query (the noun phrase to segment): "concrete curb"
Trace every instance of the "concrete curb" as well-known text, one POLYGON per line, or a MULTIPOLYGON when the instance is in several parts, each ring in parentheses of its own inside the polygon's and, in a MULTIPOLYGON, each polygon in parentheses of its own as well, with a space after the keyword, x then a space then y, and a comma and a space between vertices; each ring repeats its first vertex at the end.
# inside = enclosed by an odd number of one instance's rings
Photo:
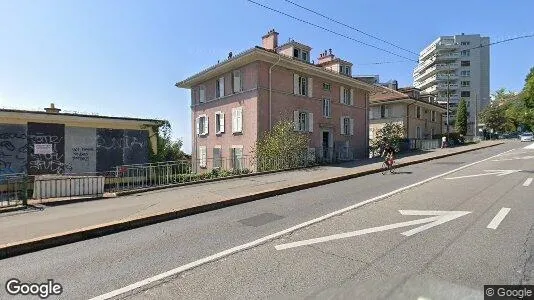
MULTIPOLYGON (((153 215, 140 218, 117 221, 83 228, 72 231, 46 236, 9 244, 0 245, 0 259, 7 258, 50 248, 103 236, 154 224, 172 220, 192 215, 261 199, 293 192, 368 175, 381 172, 381 168, 377 168, 350 174, 328 178, 322 180, 300 184, 279 189, 266 191, 234 198, 190 208, 153 215)), ((398 164, 399 167, 411 165, 456 155, 500 145, 504 143, 499 143, 481 147, 437 156, 398 164)))

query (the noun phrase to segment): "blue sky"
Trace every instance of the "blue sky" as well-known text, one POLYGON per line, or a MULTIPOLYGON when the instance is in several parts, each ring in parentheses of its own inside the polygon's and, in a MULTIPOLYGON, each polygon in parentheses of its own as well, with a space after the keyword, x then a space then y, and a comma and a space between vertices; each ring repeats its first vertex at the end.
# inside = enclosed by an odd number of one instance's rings
MULTIPOLYGON (((397 79, 400 85, 410 85, 412 70, 415 64, 410 62, 374 65, 368 63, 403 60, 395 56, 354 42, 266 10, 244 0, 149 1, 99 0, 0 0, 0 107, 41 110, 52 102, 64 110, 98 114, 167 119, 171 121, 174 137, 183 139, 186 152, 191 149, 191 135, 189 91, 173 87, 175 83, 227 57, 229 51, 236 53, 261 43, 261 36, 273 27, 279 32, 281 43, 291 38, 311 46, 314 59, 325 49, 332 48, 335 54, 354 63, 353 74, 379 74, 382 81, 397 79)), ((405 48, 418 52, 440 35, 479 33, 490 37, 492 42, 516 36, 534 33, 534 1, 369 1, 316 1, 292 0, 297 3, 322 12, 329 16, 405 48)), ((530 67, 534 67, 534 38, 497 45, 491 48, 491 91, 503 87, 513 90, 520 90, 530 67)), ((323 19, 281 0, 254 0, 355 38, 406 56, 410 54, 323 19)))

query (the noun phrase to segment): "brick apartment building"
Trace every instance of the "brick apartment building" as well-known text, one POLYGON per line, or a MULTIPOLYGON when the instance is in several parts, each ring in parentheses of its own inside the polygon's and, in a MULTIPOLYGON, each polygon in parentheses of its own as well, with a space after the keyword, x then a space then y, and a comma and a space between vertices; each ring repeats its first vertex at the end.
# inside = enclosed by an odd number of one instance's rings
POLYGON ((278 33, 271 29, 262 39, 262 47, 257 46, 234 56, 230 54, 228 59, 204 70, 176 84, 177 87, 191 89, 191 97, 193 140, 192 160, 198 162, 200 168, 209 169, 220 166, 221 158, 230 158, 235 161, 251 155, 251 151, 259 138, 282 118, 293 120, 295 130, 310 136, 310 152, 315 153, 316 157, 330 157, 336 155, 348 158, 367 156, 369 119, 368 114, 369 93, 374 90, 374 86, 352 77, 352 63, 335 57, 331 50, 320 53, 317 63, 310 62, 312 48, 304 44, 292 40, 282 45, 278 45, 278 33))

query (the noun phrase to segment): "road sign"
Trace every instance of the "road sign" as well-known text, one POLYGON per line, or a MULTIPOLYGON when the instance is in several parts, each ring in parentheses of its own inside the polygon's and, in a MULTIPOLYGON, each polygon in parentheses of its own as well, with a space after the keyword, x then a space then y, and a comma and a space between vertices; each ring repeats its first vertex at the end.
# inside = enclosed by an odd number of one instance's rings
POLYGON ((470 175, 455 177, 451 177, 445 178, 446 180, 459 179, 465 178, 476 177, 492 175, 501 176, 508 175, 514 173, 522 171, 520 170, 484 170, 486 173, 470 175))
POLYGON ((386 225, 333 235, 290 243, 281 244, 274 247, 278 250, 283 250, 308 245, 357 236, 394 229, 404 227, 422 224, 426 224, 404 232, 402 234, 406 236, 410 236, 455 219, 471 213, 467 211, 438 211, 416 210, 398 210, 403 215, 432 216, 432 217, 386 225))

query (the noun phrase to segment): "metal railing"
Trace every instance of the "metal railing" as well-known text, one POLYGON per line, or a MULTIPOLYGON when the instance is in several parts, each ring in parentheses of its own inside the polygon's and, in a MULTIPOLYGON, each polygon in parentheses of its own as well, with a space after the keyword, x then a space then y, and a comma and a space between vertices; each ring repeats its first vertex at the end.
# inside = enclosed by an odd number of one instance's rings
POLYGON ((32 199, 36 199, 65 198, 97 197, 103 195, 105 190, 105 177, 96 175, 83 175, 79 176, 59 175, 42 175, 31 177, 32 193, 32 199))
POLYGON ((25 203, 27 199, 26 188, 27 179, 26 175, 21 173, 22 174, 6 174, 0 175, 0 208, 20 205, 25 203))

